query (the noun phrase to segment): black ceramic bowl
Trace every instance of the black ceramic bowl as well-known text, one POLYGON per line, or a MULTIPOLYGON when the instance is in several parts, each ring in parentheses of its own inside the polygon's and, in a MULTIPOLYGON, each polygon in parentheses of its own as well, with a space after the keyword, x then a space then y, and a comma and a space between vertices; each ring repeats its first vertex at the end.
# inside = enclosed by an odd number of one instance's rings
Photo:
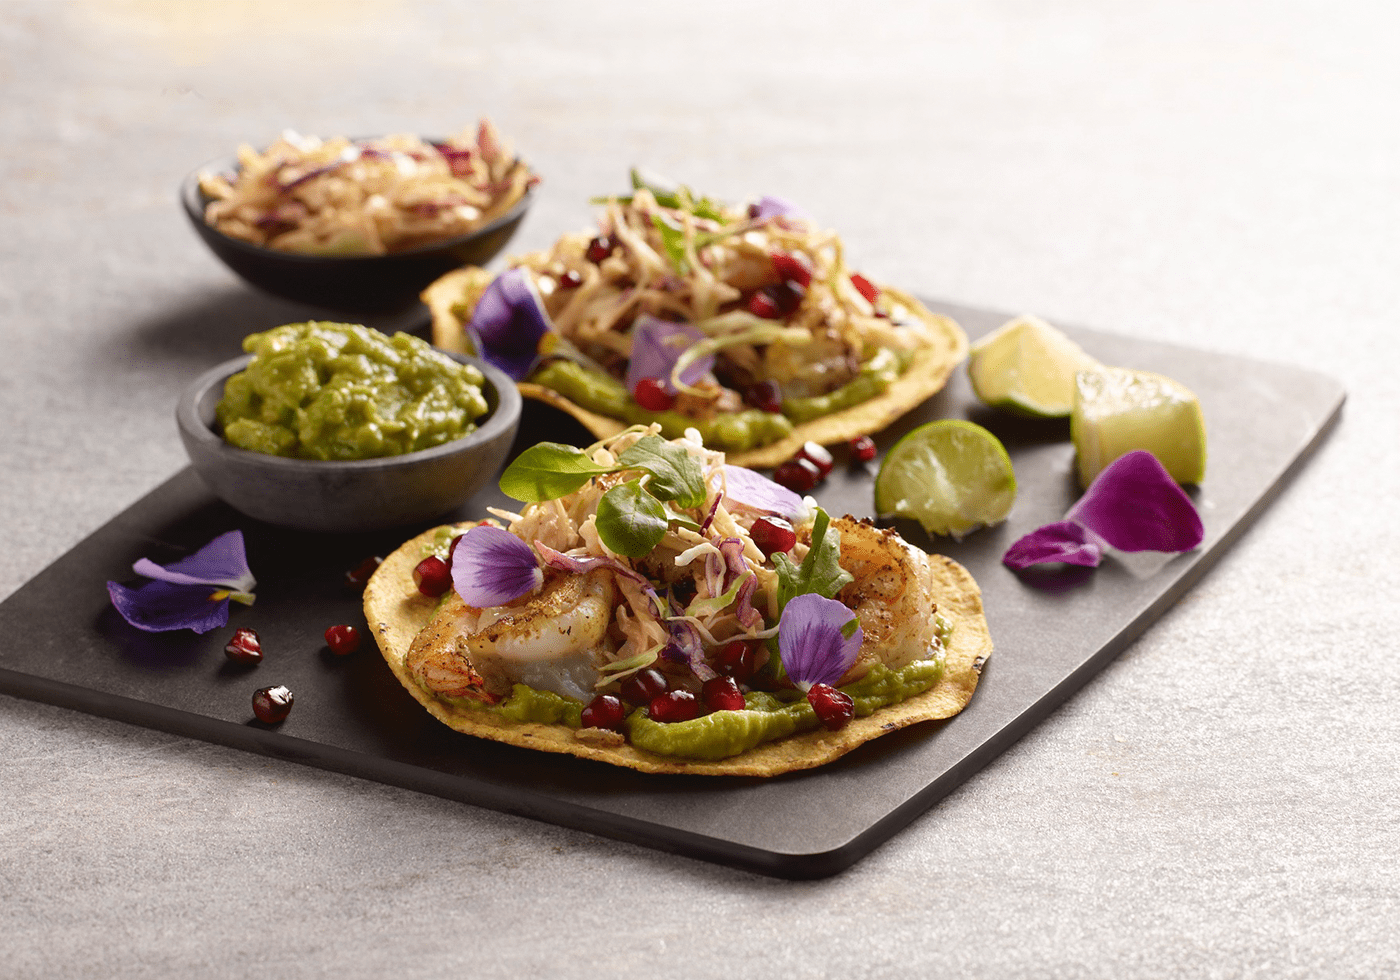
POLYGON ((484 265, 502 250, 515 233, 533 201, 534 188, 528 189, 522 199, 506 214, 468 234, 412 250, 384 255, 337 257, 310 256, 267 249, 223 234, 204 222, 204 210, 209 201, 199 189, 200 173, 235 173, 238 168, 237 157, 229 156, 209 162, 186 177, 180 189, 181 204, 200 237, 219 259, 248 282, 277 296, 347 312, 385 312, 403 309, 416 301, 421 290, 444 273, 465 265, 484 265))
POLYGON ((401 455, 354 461, 323 461, 292 459, 245 450, 228 444, 216 429, 215 412, 227 378, 247 365, 252 355, 237 357, 202 374, 182 394, 175 413, 180 434, 196 472, 217 496, 246 515, 276 525, 309 531, 344 533, 367 532, 429 521, 457 508, 499 473, 509 453, 521 416, 522 400, 513 381, 499 369, 464 355, 448 354, 461 362, 474 364, 483 372, 489 411, 472 434, 437 447, 401 455))

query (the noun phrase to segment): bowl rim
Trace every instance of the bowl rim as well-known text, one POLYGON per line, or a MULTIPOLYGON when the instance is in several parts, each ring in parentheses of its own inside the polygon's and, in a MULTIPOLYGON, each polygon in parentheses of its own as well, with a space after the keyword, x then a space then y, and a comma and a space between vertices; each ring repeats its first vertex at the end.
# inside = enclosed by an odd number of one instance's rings
POLYGON ((178 429, 202 448, 236 461, 241 465, 278 472, 341 472, 370 471, 429 462, 442 457, 452 456, 480 445, 489 444, 518 425, 524 403, 514 381, 502 370, 478 358, 435 348, 438 352, 460 363, 473 365, 481 370, 487 383, 488 417, 471 433, 430 448, 400 454, 357 460, 312 460, 280 456, 248 450, 230 444, 200 416, 199 407, 209 390, 252 362, 253 354, 244 354, 221 363, 201 373, 182 392, 177 402, 175 415, 178 429))
MULTIPOLYGON (((285 260, 292 264, 349 266, 410 259, 436 254, 492 233, 521 218, 532 204, 538 184, 528 184, 521 198, 511 209, 490 222, 464 234, 406 250, 376 255, 323 256, 283 251, 258 245, 230 236, 209 224, 204 220, 204 207, 210 201, 200 192, 199 177, 206 172, 237 172, 237 153, 220 155, 189 172, 181 181, 179 195, 183 210, 199 231, 217 237, 222 243, 251 255, 285 260)), ((352 143, 377 137, 350 137, 352 143)), ((420 137, 431 143, 436 137, 420 137)))

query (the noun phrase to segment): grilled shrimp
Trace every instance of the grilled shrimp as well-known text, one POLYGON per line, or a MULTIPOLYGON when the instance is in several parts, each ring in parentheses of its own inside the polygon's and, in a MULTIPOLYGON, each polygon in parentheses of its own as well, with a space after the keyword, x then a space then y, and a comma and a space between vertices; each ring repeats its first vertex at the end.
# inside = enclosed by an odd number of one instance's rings
POLYGON ((548 579, 540 592, 518 605, 481 610, 466 605, 454 592, 413 643, 405 659, 405 667, 427 689, 438 694, 495 702, 509 693, 516 682, 588 702, 600 677, 598 667, 610 651, 607 634, 616 600, 616 588, 610 572, 594 572, 586 575, 566 574, 548 579))
POLYGON ((848 516, 832 520, 831 526, 840 533, 840 565, 855 577, 835 597, 858 614, 864 635, 858 659, 841 681, 846 683, 864 676, 878 662, 894 670, 926 657, 940 645, 935 614, 937 608, 931 585, 931 568, 926 554, 908 544, 892 529, 881 529, 848 516))

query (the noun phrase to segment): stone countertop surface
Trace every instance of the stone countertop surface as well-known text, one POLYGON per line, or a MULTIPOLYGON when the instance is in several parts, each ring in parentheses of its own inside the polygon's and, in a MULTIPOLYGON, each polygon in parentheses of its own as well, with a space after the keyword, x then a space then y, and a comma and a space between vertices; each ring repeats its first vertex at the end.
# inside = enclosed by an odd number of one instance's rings
POLYGON ((841 232, 854 263, 929 297, 1318 369, 1348 390, 1342 422, 1275 503, 1184 599, 1030 734, 846 873, 811 883, 774 880, 475 807, 0 695, 0 974, 10 977, 463 976, 1107 977, 1370 978, 1400 974, 1400 713, 1397 386, 1400 291, 1400 8, 1381 2, 946 3, 343 3, 22 2, 0 4, 0 418, 0 596, 6 596, 186 463, 171 417, 176 394, 191 376, 233 354, 243 334, 319 312, 252 291, 203 249, 175 204, 178 181, 201 162, 292 128, 308 133, 449 132, 489 115, 547 179, 512 250, 536 249, 591 221, 589 195, 619 187, 637 163, 727 199, 779 192, 841 232))

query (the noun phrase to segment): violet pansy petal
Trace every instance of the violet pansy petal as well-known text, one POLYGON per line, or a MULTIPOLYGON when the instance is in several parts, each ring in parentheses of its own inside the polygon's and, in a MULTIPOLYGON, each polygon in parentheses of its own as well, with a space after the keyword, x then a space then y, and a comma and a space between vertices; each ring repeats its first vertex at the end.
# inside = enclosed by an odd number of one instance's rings
POLYGON ((1180 552, 1195 548, 1203 540, 1203 523, 1190 499, 1152 453, 1140 450, 1121 456, 1102 471, 1065 518, 1081 525, 1116 549, 1127 552, 1145 551, 1180 552))
POLYGON ((1058 563, 1095 567, 1101 562, 1102 549, 1085 527, 1067 520, 1046 525, 1021 538, 1011 545, 1003 557, 1003 564, 1018 571, 1037 564, 1058 563))
POLYGON ((769 195, 764 195, 754 204, 753 217, 760 220, 771 218, 805 219, 809 217, 806 212, 795 204, 783 198, 769 195))
POLYGON ((175 584, 192 585, 222 585, 241 592, 251 592, 257 583, 247 563, 244 539, 241 531, 235 530, 218 536, 191 555, 165 566, 161 566, 144 557, 133 564, 133 571, 145 577, 175 584))
MULTIPOLYGON (((675 394, 676 388, 672 381, 672 374, 676 363, 686 350, 705 339, 705 335, 691 324, 666 321, 645 313, 635 321, 632 332, 632 344, 627 369, 626 384, 629 392, 635 393, 638 383, 645 378, 657 379, 668 393, 675 394)), ((696 359, 681 372, 680 379, 683 384, 694 385, 714 367, 715 357, 711 354, 696 359)))
POLYGON ((540 340, 551 331, 551 323, 532 280, 523 268, 513 268, 499 275, 491 282, 478 300, 473 316, 466 329, 480 357, 518 381, 528 376, 538 361, 540 340))
POLYGON ((228 625, 229 601, 227 597, 217 600, 212 598, 215 593, 208 584, 180 584, 154 579, 134 589, 111 581, 106 584, 113 606, 131 626, 149 632, 160 632, 188 628, 200 634, 228 625))
POLYGON ((478 608, 500 606, 537 590, 543 582, 543 573, 535 554, 525 542, 501 528, 483 524, 468 530, 454 549, 451 571, 455 590, 467 605, 478 608))
POLYGON ((835 685, 857 659, 864 633, 858 625, 850 637, 843 636, 843 628, 856 617, 852 611, 837 600, 826 598, 816 593, 804 593, 793 598, 785 606, 779 623, 778 642, 782 664, 789 678, 799 689, 806 690, 817 683, 835 685))
POLYGON ((801 496, 761 474, 747 468, 726 464, 724 468, 726 487, 724 496, 727 500, 747 509, 783 517, 794 523, 806 514, 806 507, 801 496))

